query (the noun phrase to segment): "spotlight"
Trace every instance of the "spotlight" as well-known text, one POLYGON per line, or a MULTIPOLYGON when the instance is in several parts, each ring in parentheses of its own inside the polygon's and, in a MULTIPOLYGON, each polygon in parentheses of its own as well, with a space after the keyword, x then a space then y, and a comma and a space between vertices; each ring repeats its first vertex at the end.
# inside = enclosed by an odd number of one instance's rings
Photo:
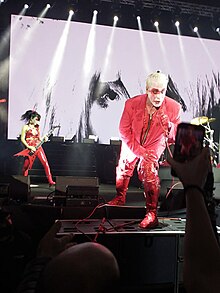
POLYGON ((95 9, 93 12, 94 15, 97 15, 98 13, 97 9, 96 11, 95 9))
POLYGON ((193 31, 194 32, 198 32, 199 24, 199 17, 194 15, 195 16, 192 16, 189 20, 190 25, 193 31))
POLYGON ((140 19, 140 18, 144 16, 143 9, 144 11, 144 7, 143 2, 142 0, 136 0, 138 1, 133 1, 135 2, 134 7, 134 14, 133 12, 134 17, 136 17, 139 21, 140 19), (139 20, 138 18, 139 16, 139 20))
POLYGON ((117 22, 118 20, 119 19, 117 15, 114 16, 114 21, 117 22))
POLYGON ((154 26, 157 27, 159 26, 159 22, 158 21, 154 21, 154 26))
POLYGON ((215 32, 216 31, 218 34, 220 31, 220 15, 219 13, 215 13, 213 16, 212 21, 212 26, 215 32))
POLYGON ((175 22, 175 26, 178 27, 179 27, 180 23, 178 20, 176 21, 175 22))
POLYGON ((92 10, 94 14, 94 11, 98 12, 96 14, 100 13, 101 11, 101 0, 91 0, 91 12, 92 10))
POLYGON ((73 0, 69 1, 70 3, 69 8, 68 6, 69 12, 71 15, 72 17, 72 15, 77 13, 79 9, 79 0, 73 0), (70 12, 71 11, 73 12, 70 12))
POLYGON ((151 12, 151 21, 155 27, 158 27, 159 25, 159 17, 161 13, 162 12, 155 7, 151 12))
POLYGON ((29 5, 28 4, 24 4, 24 8, 27 9, 29 8, 29 5))
POLYGON ((112 2, 111 9, 113 13, 114 17, 114 21, 118 21, 119 17, 121 17, 121 7, 120 0, 113 0, 112 2), (115 18, 116 17, 118 18, 115 18))
POLYGON ((69 15, 71 16, 75 13, 74 12, 71 8, 69 11, 69 15))
POLYGON ((48 3, 46 6, 47 9, 51 8, 51 5, 48 3))
POLYGON ((196 32, 198 32, 198 27, 196 25, 194 28, 193 26, 193 31, 196 32))
POLYGON ((180 26, 181 16, 181 11, 180 7, 176 6, 172 12, 172 21, 176 27, 179 27, 180 26))

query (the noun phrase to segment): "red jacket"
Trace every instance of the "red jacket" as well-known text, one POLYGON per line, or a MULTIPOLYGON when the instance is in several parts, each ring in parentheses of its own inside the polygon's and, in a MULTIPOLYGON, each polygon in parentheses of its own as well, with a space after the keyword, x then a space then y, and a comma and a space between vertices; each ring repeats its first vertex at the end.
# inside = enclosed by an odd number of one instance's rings
MULTIPOLYGON (((144 125, 144 120, 146 103, 147 96, 146 94, 140 95, 127 100, 124 108, 120 122, 119 129, 121 135, 122 141, 122 149, 121 153, 129 149, 133 154, 132 158, 137 157, 142 158, 146 153, 146 151, 152 151, 158 160, 164 151, 166 147, 166 140, 169 144, 174 143, 176 131, 177 126, 180 122, 181 105, 179 103, 168 97, 165 98, 161 106, 153 115, 148 133, 145 142, 143 146, 141 144, 141 137, 144 125), (168 136, 161 122, 161 115, 163 114, 167 115, 169 120, 169 131, 168 136)), ((149 115, 145 116, 145 123, 148 123, 149 115)))

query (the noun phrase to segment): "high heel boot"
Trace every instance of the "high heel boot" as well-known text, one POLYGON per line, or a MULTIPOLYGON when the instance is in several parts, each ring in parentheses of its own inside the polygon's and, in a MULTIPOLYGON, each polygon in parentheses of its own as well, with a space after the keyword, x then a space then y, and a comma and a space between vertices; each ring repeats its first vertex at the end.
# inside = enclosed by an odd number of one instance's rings
POLYGON ((125 204, 126 200, 126 194, 128 187, 130 179, 130 177, 125 177, 116 180, 116 188, 117 194, 112 200, 107 203, 110 205, 115 205, 120 206, 125 204))
POLYGON ((49 184, 50 187, 56 185, 56 184, 53 180, 51 175, 48 177, 47 177, 49 184))
POLYGON ((150 185, 152 186, 149 186, 145 193, 146 201, 146 213, 145 217, 141 222, 139 225, 140 228, 145 229, 149 229, 156 228, 158 225, 159 224, 157 216, 157 209, 159 193, 159 186, 155 185, 150 185))
POLYGON ((49 165, 50 164, 46 164, 45 167, 45 171, 49 184, 50 187, 55 185, 56 183, 53 181, 49 165))

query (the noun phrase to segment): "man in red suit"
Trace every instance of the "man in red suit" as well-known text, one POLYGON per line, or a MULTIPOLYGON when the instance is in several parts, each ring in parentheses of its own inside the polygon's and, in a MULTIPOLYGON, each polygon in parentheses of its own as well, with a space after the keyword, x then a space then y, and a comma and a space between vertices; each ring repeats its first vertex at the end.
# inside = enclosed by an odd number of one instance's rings
POLYGON ((140 228, 147 229, 158 226, 157 210, 158 200, 160 189, 160 182, 158 174, 159 165, 158 161, 165 149, 167 144, 174 143, 177 126, 180 122, 181 105, 170 98, 165 96, 168 82, 168 76, 158 71, 148 76, 146 82, 146 94, 136 96, 126 101, 120 122, 119 129, 122 141, 121 151, 118 165, 116 169, 116 189, 117 193, 116 197, 109 202, 110 205, 124 205, 126 200, 126 194, 130 179, 133 174, 134 169, 138 161, 137 169, 139 178, 142 181, 144 189, 144 194, 146 201, 146 215, 139 225, 140 228))

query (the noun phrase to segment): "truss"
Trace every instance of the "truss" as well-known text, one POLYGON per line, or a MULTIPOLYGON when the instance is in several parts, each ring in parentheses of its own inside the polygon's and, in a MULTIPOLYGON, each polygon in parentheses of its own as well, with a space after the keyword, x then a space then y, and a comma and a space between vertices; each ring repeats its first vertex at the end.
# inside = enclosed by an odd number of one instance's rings
MULTIPOLYGON (((213 17, 214 15, 219 13, 220 15, 220 8, 206 5, 202 5, 193 3, 189 3, 180 1, 166 0, 143 0, 142 3, 142 7, 145 8, 153 9, 157 8, 162 11, 168 11, 173 12, 177 7, 181 9, 181 13, 187 14, 191 14, 199 16, 209 17, 213 17)), ((116 1, 110 0, 100 0, 103 2, 117 3, 122 5, 126 5, 135 6, 137 2, 138 1, 132 0, 120 0, 116 1)))

